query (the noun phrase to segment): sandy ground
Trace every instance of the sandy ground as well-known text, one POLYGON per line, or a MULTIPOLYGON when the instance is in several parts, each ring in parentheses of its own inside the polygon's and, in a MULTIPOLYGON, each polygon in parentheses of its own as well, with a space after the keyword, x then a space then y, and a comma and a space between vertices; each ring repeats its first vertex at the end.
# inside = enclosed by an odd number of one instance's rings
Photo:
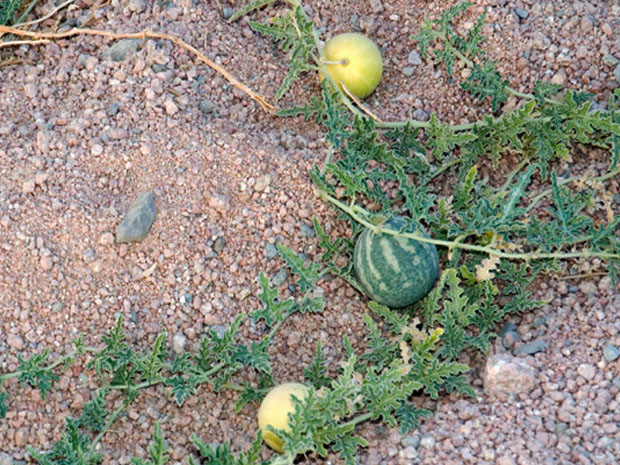
MULTIPOLYGON (((0 68, 0 371, 14 371, 18 355, 50 347, 53 355, 68 352, 72 339, 82 332, 88 345, 96 345, 121 313, 134 345, 146 348, 162 328, 189 349, 195 348, 206 327, 229 324, 240 313, 258 308, 258 272, 273 276, 285 265, 277 258, 269 258, 269 245, 279 241, 318 260, 317 239, 307 232, 314 215, 334 234, 347 234, 332 209, 317 199, 306 171, 326 155, 319 126, 296 119, 282 119, 266 113, 223 78, 168 41, 147 41, 119 63, 104 54, 111 42, 101 37, 76 37, 44 45, 1 50, 1 57, 22 60, 0 68), (145 241, 128 245, 114 243, 113 232, 134 199, 144 191, 153 191, 158 216, 145 241)), ((491 399, 481 390, 484 358, 471 359, 477 399, 442 398, 439 402, 419 401, 436 412, 418 431, 403 438, 395 428, 369 424, 360 429, 371 445, 359 454, 361 464, 611 464, 620 461, 620 361, 605 361, 605 346, 620 347, 620 296, 601 276, 575 282, 545 278, 534 290, 548 304, 514 321, 523 343, 543 337, 548 347, 525 360, 537 370, 535 390, 509 402, 491 399)), ((616 0, 587 2, 479 0, 464 20, 463 27, 487 8, 487 50, 516 90, 529 91, 537 79, 551 79, 568 87, 593 92, 602 104, 618 84, 616 59, 620 59, 620 6, 616 0)), ((386 70, 381 86, 367 102, 382 118, 397 119, 436 112, 443 120, 459 123, 476 119, 478 106, 440 69, 409 55, 416 47, 411 38, 422 19, 435 17, 453 1, 340 1, 306 1, 318 26, 326 28, 326 37, 358 28, 382 46, 386 70)), ((282 78, 286 59, 267 39, 251 31, 245 20, 231 26, 224 21, 212 2, 184 0, 161 2, 114 0, 96 12, 90 27, 118 32, 134 32, 144 28, 177 35, 229 70, 252 89, 270 99, 282 78)), ((207 441, 230 441, 236 450, 247 447, 255 432, 255 403, 234 414, 235 393, 204 388, 178 409, 163 386, 146 391, 102 441, 105 464, 128 463, 131 456, 145 457, 154 421, 159 420, 173 450, 173 462, 186 462, 193 449, 189 439, 192 431, 207 441)), ((12 379, 5 387, 11 398, 7 418, 0 421, 0 464, 28 461, 25 445, 47 450, 64 429, 64 417, 78 415, 95 382, 94 374, 78 369, 65 373, 44 403, 36 390, 20 388, 12 379)), ((271 351, 277 381, 299 380, 320 339, 334 368, 342 352, 341 338, 346 332, 355 344, 363 343, 364 298, 338 279, 325 284, 328 307, 323 314, 295 316, 285 325, 271 351)), ((37 27, 82 23, 90 14, 91 0, 82 0, 37 27)), ((319 91, 315 76, 306 76, 281 103, 300 102, 319 91)), ((52 9, 52 2, 41 2, 32 16, 40 17, 52 9)), ((252 338, 257 330, 244 325, 244 337, 252 338)), ((610 191, 618 196, 618 180, 610 181, 610 191)), ((299 463, 324 463, 311 456, 299 463)))

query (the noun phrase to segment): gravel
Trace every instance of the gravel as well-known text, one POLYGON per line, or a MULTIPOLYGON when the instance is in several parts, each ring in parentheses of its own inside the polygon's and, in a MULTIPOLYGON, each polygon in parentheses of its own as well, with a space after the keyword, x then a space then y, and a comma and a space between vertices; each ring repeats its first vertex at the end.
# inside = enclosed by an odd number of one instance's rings
MULTIPOLYGON (((222 335, 237 315, 259 309, 257 275, 264 270, 276 285, 287 286, 288 275, 273 245, 280 242, 318 262, 318 238, 301 234, 301 224, 310 225, 314 215, 334 237, 348 234, 334 211, 318 199, 306 172, 325 157, 322 129, 309 120, 273 118, 235 90, 224 79, 169 42, 80 36, 34 47, 2 48, 3 55, 13 53, 20 63, 0 67, 0 136, 0 371, 15 371, 18 355, 50 349, 52 358, 69 352, 71 341, 81 333, 88 345, 96 345, 121 314, 132 345, 147 349, 162 328, 168 331, 172 351, 195 350, 202 334, 210 328, 222 335), (112 233, 120 224, 131 201, 149 191, 157 201, 157 217, 139 242, 119 243, 112 233), (225 246, 214 255, 218 238, 225 238, 225 246)), ((475 399, 443 394, 436 403, 421 395, 413 401, 434 413, 415 431, 402 436, 398 428, 372 422, 359 429, 370 445, 360 453, 362 464, 613 464, 620 456, 619 291, 588 262, 567 264, 584 279, 559 280, 548 274, 532 283, 533 296, 546 302, 540 309, 510 318, 515 326, 496 342, 488 357, 468 356, 475 399), (548 347, 532 355, 509 352, 542 339, 548 347)), ((592 0, 588 2, 480 0, 460 23, 464 31, 486 9, 485 49, 517 91, 529 92, 537 80, 563 81, 570 88, 593 93, 603 103, 620 82, 620 66, 605 56, 620 57, 617 33, 620 11, 616 1, 592 0)), ((309 2, 317 23, 331 35, 351 29, 352 22, 379 44, 386 58, 383 84, 364 102, 384 120, 427 119, 432 111, 443 121, 464 124, 480 118, 481 106, 457 84, 464 71, 457 62, 452 80, 429 60, 417 62, 417 45, 411 38, 425 19, 436 17, 454 2, 398 1, 339 2, 309 2)), ((157 2, 115 0, 94 11, 90 27, 115 31, 157 30, 181 36, 263 96, 273 96, 285 71, 285 61, 268 40, 251 31, 245 19, 228 26, 214 5, 180 0, 157 2)), ((169 389, 158 385, 139 398, 100 443, 105 464, 126 464, 132 456, 146 457, 154 419, 165 418, 161 428, 173 450, 173 464, 195 452, 188 438, 193 431, 207 442, 231 440, 234 451, 245 449, 255 434, 256 402, 235 413, 236 392, 203 388, 180 408, 170 401, 169 389)), ((298 315, 284 325, 270 352, 276 381, 300 381, 320 339, 335 370, 342 355, 343 334, 360 348, 365 334, 361 316, 367 309, 361 296, 337 278, 322 284, 329 305, 324 314, 298 315)), ((0 421, 0 463, 29 460, 25 444, 47 451, 60 437, 66 416, 78 416, 94 385, 94 373, 79 369, 65 373, 43 403, 36 391, 20 387, 14 378, 5 385, 11 399, 6 419, 0 421)), ((41 25, 46 30, 71 19, 86 20, 92 2, 78 2, 41 25)), ((575 170, 604 170, 609 160, 594 151, 575 156, 575 170)), ((281 104, 305 101, 318 90, 315 76, 307 76, 281 104)), ((33 9, 38 18, 48 13, 53 2, 46 0, 33 9)), ((244 324, 241 337, 256 340, 256 328, 244 324)), ((299 463, 325 464, 326 460, 310 455, 299 463)), ((612 195, 619 196, 618 180, 607 183, 612 195)), ((483 176, 494 174, 489 167, 479 166, 483 176)), ((263 10, 251 19, 265 19, 263 10)))

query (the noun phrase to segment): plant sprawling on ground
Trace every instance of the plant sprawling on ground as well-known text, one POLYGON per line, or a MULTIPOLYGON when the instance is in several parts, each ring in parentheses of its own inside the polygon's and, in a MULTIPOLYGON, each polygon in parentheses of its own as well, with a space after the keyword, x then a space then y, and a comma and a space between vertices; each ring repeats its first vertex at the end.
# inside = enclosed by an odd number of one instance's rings
MULTIPOLYGON (((208 331, 196 353, 170 354, 166 347, 166 332, 161 333, 146 353, 128 345, 121 318, 99 347, 87 347, 77 338, 73 352, 52 361, 47 350, 27 358, 20 357, 17 371, 0 375, 0 382, 16 376, 21 383, 39 388, 43 399, 64 368, 87 359, 87 366, 97 374, 100 384, 78 418, 69 418, 62 437, 49 452, 29 451, 40 464, 97 464, 103 459, 97 446, 104 434, 143 390, 160 383, 168 387, 179 406, 205 382, 216 390, 233 389, 239 392, 237 411, 248 403, 259 401, 275 382, 267 350, 290 314, 322 311, 327 305, 317 283, 328 273, 340 277, 359 290, 350 262, 356 237, 366 228, 434 243, 440 250, 443 271, 431 292, 410 308, 396 311, 370 301, 363 319, 367 333, 365 349, 357 351, 345 336, 338 376, 330 377, 321 345, 316 347, 316 355, 304 372, 310 392, 290 416, 290 431, 274 431, 285 440, 284 453, 262 461, 260 433, 249 450, 235 454, 228 444, 208 444, 195 435, 191 436, 198 455, 189 458, 190 464, 291 464, 299 454, 338 454, 346 464, 355 464, 357 451, 368 443, 355 432, 357 424, 374 419, 399 428, 404 433, 418 426, 420 418, 431 413, 412 404, 411 395, 423 393, 435 399, 443 392, 475 395, 466 378, 467 365, 458 362, 463 351, 487 351, 498 323, 508 314, 530 310, 541 305, 527 288, 538 274, 553 272, 571 273, 583 261, 596 257, 615 282, 620 264, 619 217, 614 213, 604 182, 620 174, 620 91, 613 93, 604 111, 593 105, 592 96, 539 82, 531 94, 514 91, 484 53, 482 32, 484 14, 463 37, 453 25, 471 3, 462 3, 445 11, 438 19, 425 23, 416 38, 421 55, 444 65, 449 75, 459 61, 472 71, 460 87, 490 106, 490 113, 472 124, 449 125, 432 114, 429 121, 383 122, 347 97, 326 74, 317 30, 298 0, 287 0, 287 9, 264 24, 250 21, 251 28, 273 38, 290 57, 289 69, 275 97, 281 100, 302 73, 324 71, 320 98, 280 111, 281 116, 311 118, 323 126, 329 147, 324 165, 314 167, 310 174, 321 198, 331 203, 351 225, 351 237, 330 237, 316 219, 315 228, 323 252, 321 264, 307 262, 281 244, 278 252, 296 278, 297 296, 283 300, 264 274, 259 277, 261 307, 249 315, 239 315, 226 332, 208 331), (608 171, 600 175, 560 176, 563 166, 571 160, 571 150, 578 142, 608 153, 608 171), (400 214, 425 227, 430 237, 381 228, 386 220, 400 214), (498 186, 479 174, 483 163, 499 168, 503 159, 519 161, 498 186), (238 337, 240 325, 248 318, 265 327, 265 337, 244 344, 238 337), (439 181, 447 175, 458 179, 449 193, 439 181), (242 373, 254 369, 259 380, 252 385, 242 373), (111 397, 124 399, 118 409, 110 411, 111 397), (503 109, 511 96, 521 101, 513 109, 503 109)), ((147 459, 133 459, 134 464, 162 465, 169 460, 169 449, 157 423, 147 459)), ((256 0, 239 10, 230 21, 277 2, 273 0, 256 0)), ((0 418, 11 407, 7 392, 0 391, 0 418)))

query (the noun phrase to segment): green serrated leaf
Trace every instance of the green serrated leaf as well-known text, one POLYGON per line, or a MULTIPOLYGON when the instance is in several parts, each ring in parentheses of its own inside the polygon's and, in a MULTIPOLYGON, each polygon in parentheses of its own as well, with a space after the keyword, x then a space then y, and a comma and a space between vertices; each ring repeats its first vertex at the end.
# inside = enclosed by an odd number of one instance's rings
POLYGON ((434 113, 432 113, 429 121, 430 127, 427 131, 428 140, 428 144, 432 149, 433 155, 438 159, 458 146, 464 145, 476 139, 477 136, 472 132, 466 131, 456 132, 453 127, 440 122, 434 113))
POLYGON ((294 299, 290 298, 283 301, 280 299, 278 289, 269 287, 269 280, 265 274, 260 272, 259 283, 262 291, 258 296, 264 306, 262 309, 256 310, 250 313, 253 320, 257 322, 263 319, 267 327, 271 327, 277 322, 283 321, 292 311, 295 305, 294 299))
POLYGON ((178 406, 182 406, 185 400, 196 392, 196 388, 200 381, 200 377, 194 374, 190 374, 186 376, 179 375, 167 378, 164 381, 164 385, 172 387, 172 393, 178 406))
POLYGON ((267 376, 271 377, 272 371, 269 361, 268 347, 271 342, 269 338, 265 338, 258 342, 252 342, 249 346, 245 345, 238 345, 235 349, 233 360, 237 361, 246 366, 252 367, 267 376))
POLYGON ((326 376, 327 372, 326 360, 323 353, 321 341, 317 341, 316 353, 308 368, 304 368, 304 377, 317 389, 331 385, 331 378, 326 376))
POLYGON ((71 418, 66 418, 66 427, 59 441, 54 444, 52 450, 47 453, 42 453, 31 448, 27 448, 32 458, 42 465, 94 465, 100 462, 103 458, 102 453, 95 451, 91 449, 92 438, 88 435, 83 434, 79 429, 79 425, 78 421, 71 418))
POLYGON ((347 434, 337 437, 334 442, 332 448, 344 461, 345 465, 358 465, 357 450, 359 447, 368 447, 368 442, 362 438, 356 436, 351 433, 347 433, 347 434))
POLYGON ((99 388, 90 401, 84 404, 82 414, 77 423, 80 428, 86 428, 95 433, 98 433, 104 430, 109 413, 106 407, 105 398, 109 390, 105 388, 99 388))
POLYGON ((508 98, 506 90, 509 84, 507 80, 502 79, 500 74, 496 69, 495 62, 485 60, 482 66, 475 64, 467 80, 461 84, 462 89, 468 91, 478 98, 480 102, 487 98, 491 98, 491 106, 494 113, 498 111, 501 104, 507 102, 508 98))
POLYGON ((165 349, 166 333, 164 329, 157 337, 154 343, 152 350, 145 355, 137 359, 136 364, 137 370, 141 371, 141 380, 151 383, 163 379, 160 372, 165 365, 164 361, 168 354, 165 349))
POLYGON ((41 399, 44 400, 47 393, 51 388, 54 382, 58 380, 59 376, 55 374, 46 367, 49 354, 49 348, 46 348, 42 353, 34 355, 28 359, 24 359, 19 353, 17 356, 19 364, 18 371, 19 375, 17 380, 21 383, 40 389, 41 399))
POLYGON ((395 311, 390 310, 387 306, 379 304, 373 301, 369 301, 368 306, 374 313, 382 318, 388 327, 388 329, 394 333, 399 334, 401 333, 403 328, 408 325, 408 316, 404 314, 400 314, 395 311))
MULTIPOLYGON (((8 395, 5 391, 0 391, 0 419, 5 418, 8 411, 8 395)), ((0 382, 0 386, 1 388, 1 384, 0 382)))
POLYGON ((297 277, 296 283, 301 291, 303 292, 315 286, 319 278, 320 267, 316 263, 311 262, 306 266, 303 259, 290 249, 282 244, 277 244, 278 251, 290 269, 297 277))
POLYGON ((259 387, 256 388, 246 381, 242 381, 241 384, 242 391, 240 392, 238 400, 235 406, 235 412, 239 414, 245 405, 254 402, 261 402, 265 395, 267 390, 273 385, 272 377, 262 376, 259 383, 259 387))
POLYGON ((413 406, 410 402, 403 403, 396 409, 395 414, 396 420, 400 427, 400 432, 404 435, 415 429, 419 426, 419 422, 420 418, 431 416, 431 411, 413 406))

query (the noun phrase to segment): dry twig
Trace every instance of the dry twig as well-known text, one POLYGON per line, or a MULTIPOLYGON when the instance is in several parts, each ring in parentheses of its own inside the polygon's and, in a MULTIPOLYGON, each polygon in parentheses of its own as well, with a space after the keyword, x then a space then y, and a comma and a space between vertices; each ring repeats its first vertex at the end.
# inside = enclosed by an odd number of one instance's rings
POLYGON ((0 48, 11 46, 28 45, 33 45, 50 43, 52 41, 45 39, 41 39, 37 40, 18 40, 0 43, 0 48))
MULTIPOLYGON (((275 110, 274 106, 267 102, 265 98, 253 91, 243 83, 239 81, 225 69, 208 58, 196 48, 182 40, 169 34, 154 32, 149 30, 145 30, 135 33, 114 33, 109 31, 103 30, 76 28, 65 31, 55 33, 51 32, 41 32, 25 31, 11 27, 0 25, 0 36, 7 33, 23 37, 28 37, 34 39, 27 44, 36 44, 38 40, 44 39, 51 40, 56 40, 79 35, 89 35, 106 37, 114 40, 127 38, 140 39, 144 40, 148 38, 168 40, 194 54, 198 59, 223 76, 232 84, 241 90, 254 100, 267 112, 275 110)), ((19 41, 7 42, 7 46, 14 44, 19 41)))
POLYGON ((24 59, 12 58, 9 59, 1 62, 0 63, 0 68, 13 65, 24 63, 25 61, 24 59))
POLYGON ((22 27, 34 25, 44 21, 51 17, 59 11, 77 0, 68 0, 60 5, 59 5, 46 15, 42 17, 32 21, 16 24, 12 27, 22 27))
POLYGON ((341 80, 339 83, 341 87, 347 96, 365 113, 373 119, 379 123, 383 123, 383 121, 368 108, 351 92, 347 88, 341 80))

